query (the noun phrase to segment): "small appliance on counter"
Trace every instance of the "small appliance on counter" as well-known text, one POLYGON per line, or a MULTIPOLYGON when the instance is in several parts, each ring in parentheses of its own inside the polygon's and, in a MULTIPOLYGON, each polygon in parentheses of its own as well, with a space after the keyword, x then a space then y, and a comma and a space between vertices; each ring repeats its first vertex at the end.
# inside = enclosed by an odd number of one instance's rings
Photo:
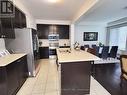
POLYGON ((48 35, 49 45, 49 58, 56 58, 56 49, 59 48, 59 34, 50 34, 48 35))
POLYGON ((8 50, 4 50, 0 51, 0 57, 2 57, 10 54, 8 50))

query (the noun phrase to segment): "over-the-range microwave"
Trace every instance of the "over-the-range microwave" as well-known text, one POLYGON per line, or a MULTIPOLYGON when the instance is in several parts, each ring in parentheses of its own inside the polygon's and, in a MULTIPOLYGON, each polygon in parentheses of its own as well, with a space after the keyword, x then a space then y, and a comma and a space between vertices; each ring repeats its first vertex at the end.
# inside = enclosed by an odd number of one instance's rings
POLYGON ((59 40, 59 34, 49 34, 48 37, 49 41, 55 41, 59 40))

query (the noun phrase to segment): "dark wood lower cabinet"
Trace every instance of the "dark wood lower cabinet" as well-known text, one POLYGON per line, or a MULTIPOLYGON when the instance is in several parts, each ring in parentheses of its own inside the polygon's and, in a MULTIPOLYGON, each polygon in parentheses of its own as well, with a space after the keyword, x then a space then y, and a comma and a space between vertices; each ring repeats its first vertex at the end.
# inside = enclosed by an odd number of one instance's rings
POLYGON ((82 95, 89 94, 90 92, 90 76, 91 66, 91 62, 70 62, 66 63, 62 63, 61 66, 61 95, 82 95))
POLYGON ((0 95, 7 95, 7 78, 6 67, 0 67, 0 95))
POLYGON ((23 57, 12 63, 4 67, 0 67, 0 95, 16 95, 17 92, 23 84, 27 78, 28 73, 27 66, 27 60, 25 55, 24 57, 23 57))
POLYGON ((39 47, 40 56, 40 60, 41 59, 49 58, 49 47, 39 47))
POLYGON ((9 64, 6 68, 7 78, 7 89, 8 95, 13 95, 14 91, 15 92, 19 85, 18 80, 18 70, 17 72, 18 69, 17 68, 18 64, 14 62, 14 63, 9 64))

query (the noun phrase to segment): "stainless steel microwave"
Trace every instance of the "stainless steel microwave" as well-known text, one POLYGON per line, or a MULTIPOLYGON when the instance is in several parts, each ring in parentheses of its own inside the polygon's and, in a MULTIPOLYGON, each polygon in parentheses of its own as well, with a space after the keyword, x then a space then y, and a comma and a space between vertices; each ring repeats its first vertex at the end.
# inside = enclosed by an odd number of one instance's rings
POLYGON ((50 41, 55 41, 59 40, 59 34, 52 34, 48 35, 49 42, 50 41))

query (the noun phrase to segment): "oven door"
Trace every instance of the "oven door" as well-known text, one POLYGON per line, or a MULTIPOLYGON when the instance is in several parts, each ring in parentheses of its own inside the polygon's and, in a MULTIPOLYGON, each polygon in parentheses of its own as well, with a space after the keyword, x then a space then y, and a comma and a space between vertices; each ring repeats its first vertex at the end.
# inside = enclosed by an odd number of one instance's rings
POLYGON ((56 49, 49 49, 49 55, 56 55, 56 49))

